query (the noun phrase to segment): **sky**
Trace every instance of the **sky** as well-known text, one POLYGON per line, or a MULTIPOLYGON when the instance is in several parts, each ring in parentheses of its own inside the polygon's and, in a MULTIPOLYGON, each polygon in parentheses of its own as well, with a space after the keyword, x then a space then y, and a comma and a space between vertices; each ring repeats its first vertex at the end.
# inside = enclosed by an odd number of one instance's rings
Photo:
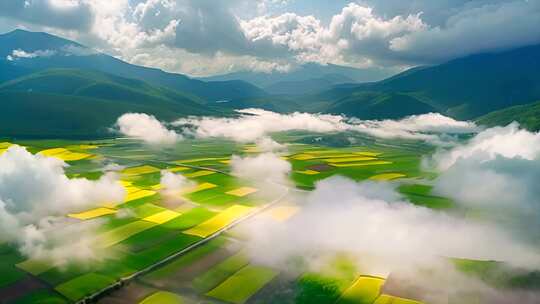
POLYGON ((206 76, 245 70, 264 72, 285 72, 305 63, 336 64, 361 68, 377 68, 397 71, 414 66, 440 63, 459 57, 481 52, 492 52, 540 43, 540 0, 365 0, 333 1, 311 0, 30 0, 0 1, 0 33, 20 28, 36 31, 44 31, 68 38, 131 63, 197 76, 206 76))

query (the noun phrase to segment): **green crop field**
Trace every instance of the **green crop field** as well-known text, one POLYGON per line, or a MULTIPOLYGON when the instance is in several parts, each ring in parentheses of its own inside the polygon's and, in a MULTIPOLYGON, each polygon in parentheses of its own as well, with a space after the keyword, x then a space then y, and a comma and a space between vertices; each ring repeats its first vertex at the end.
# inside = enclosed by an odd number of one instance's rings
POLYGON ((232 303, 237 304, 243 304, 255 293, 262 288, 274 278, 278 274, 274 270, 263 267, 248 265, 238 271, 218 286, 207 293, 208 296, 232 303))
MULTIPOLYGON (((242 229, 243 222, 272 221, 273 225, 283 225, 300 217, 306 206, 292 203, 296 196, 306 194, 313 190, 318 182, 333 176, 344 176, 356 181, 391 182, 403 199, 430 209, 455 211, 455 202, 434 192, 432 181, 435 173, 422 170, 421 164, 423 156, 434 151, 431 147, 404 141, 373 141, 366 145, 323 145, 308 143, 311 134, 289 132, 276 136, 289 148, 281 156, 291 167, 287 196, 279 191, 259 196, 261 185, 233 175, 230 162, 232 155, 257 156, 254 146, 237 144, 222 140, 194 140, 161 150, 152 149, 133 140, 117 139, 91 141, 39 140, 15 142, 34 153, 60 147, 73 153, 90 154, 91 159, 67 160, 66 174, 71 178, 99 179, 104 173, 101 159, 123 166, 118 177, 127 194, 125 201, 66 216, 71 225, 91 224, 95 232, 91 245, 105 253, 103 257, 84 264, 57 265, 47 258, 30 258, 17 250, 16 244, 0 244, 0 295, 10 296, 8 303, 75 303, 97 293, 95 301, 107 303, 110 298, 115 303, 195 303, 207 301, 232 304, 265 303, 269 299, 274 303, 364 303, 368 304, 424 303, 412 293, 410 298, 384 290, 385 280, 360 272, 344 252, 327 253, 335 259, 316 270, 306 267, 306 257, 298 257, 284 269, 259 264, 258 258, 248 250, 249 234, 242 229), (163 168, 182 175, 191 182, 190 188, 172 196, 162 193, 161 172, 163 168), (274 207, 264 211, 272 202, 284 207, 273 213, 274 207), (19 286, 29 286, 26 292, 19 294, 14 291, 19 286), (132 291, 144 286, 140 293, 132 291), (102 293, 105 288, 116 287, 102 293)), ((494 286, 536 288, 540 281, 534 274, 514 274, 504 266, 469 260, 455 260, 456 269, 477 277, 494 286)), ((70 157, 77 158, 79 154, 64 154, 70 157)))
POLYGON ((114 280, 106 276, 93 273, 88 273, 70 280, 55 287, 55 288, 59 293, 72 300, 79 300, 83 298, 101 290, 102 289, 107 287, 112 284, 114 280))

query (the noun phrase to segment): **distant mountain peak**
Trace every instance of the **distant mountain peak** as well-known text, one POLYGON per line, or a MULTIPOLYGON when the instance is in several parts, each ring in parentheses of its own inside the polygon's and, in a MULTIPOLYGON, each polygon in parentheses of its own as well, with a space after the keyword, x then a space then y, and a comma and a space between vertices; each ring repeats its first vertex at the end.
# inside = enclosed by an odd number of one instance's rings
POLYGON ((394 74, 393 70, 377 68, 366 68, 362 69, 332 64, 322 64, 314 62, 310 62, 299 65, 287 72, 274 71, 270 73, 251 71, 242 71, 221 75, 202 78, 200 80, 209 81, 221 81, 242 80, 253 84, 275 94, 291 94, 295 95, 300 94, 309 93, 315 90, 321 90, 328 89, 332 86, 347 83, 361 83, 381 80, 394 74))

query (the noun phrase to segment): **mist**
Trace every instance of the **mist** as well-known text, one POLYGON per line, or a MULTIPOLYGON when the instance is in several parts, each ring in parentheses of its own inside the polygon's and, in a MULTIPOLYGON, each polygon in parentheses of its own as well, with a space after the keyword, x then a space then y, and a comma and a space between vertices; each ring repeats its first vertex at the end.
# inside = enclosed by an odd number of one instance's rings
POLYGON ((15 244, 21 253, 29 258, 51 260, 54 265, 64 265, 71 261, 84 262, 99 258, 100 253, 96 252, 92 245, 95 234, 96 223, 77 223, 65 217, 66 214, 79 212, 100 206, 109 202, 123 202, 125 192, 123 188, 118 182, 118 176, 113 173, 106 174, 96 181, 79 178, 70 179, 65 174, 64 169, 67 165, 63 161, 29 153, 24 147, 12 146, 4 154, 0 155, 0 228, 3 232, 1 240, 15 244))

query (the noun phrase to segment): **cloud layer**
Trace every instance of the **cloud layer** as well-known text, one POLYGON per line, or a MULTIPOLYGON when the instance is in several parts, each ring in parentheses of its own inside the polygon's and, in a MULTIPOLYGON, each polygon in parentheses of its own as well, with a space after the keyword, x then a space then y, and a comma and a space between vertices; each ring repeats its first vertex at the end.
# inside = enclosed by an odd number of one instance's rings
POLYGON ((192 117, 178 120, 172 124, 181 127, 187 127, 186 133, 200 138, 223 137, 240 142, 254 142, 273 133, 285 131, 296 130, 323 133, 350 131, 359 132, 382 138, 397 138, 423 140, 435 143, 442 143, 441 135, 450 134, 473 133, 479 129, 473 122, 463 122, 435 113, 411 116, 400 120, 367 121, 355 119, 350 119, 344 116, 325 114, 314 114, 297 112, 290 114, 282 114, 260 109, 245 109, 237 111, 242 115, 236 118, 192 117))

